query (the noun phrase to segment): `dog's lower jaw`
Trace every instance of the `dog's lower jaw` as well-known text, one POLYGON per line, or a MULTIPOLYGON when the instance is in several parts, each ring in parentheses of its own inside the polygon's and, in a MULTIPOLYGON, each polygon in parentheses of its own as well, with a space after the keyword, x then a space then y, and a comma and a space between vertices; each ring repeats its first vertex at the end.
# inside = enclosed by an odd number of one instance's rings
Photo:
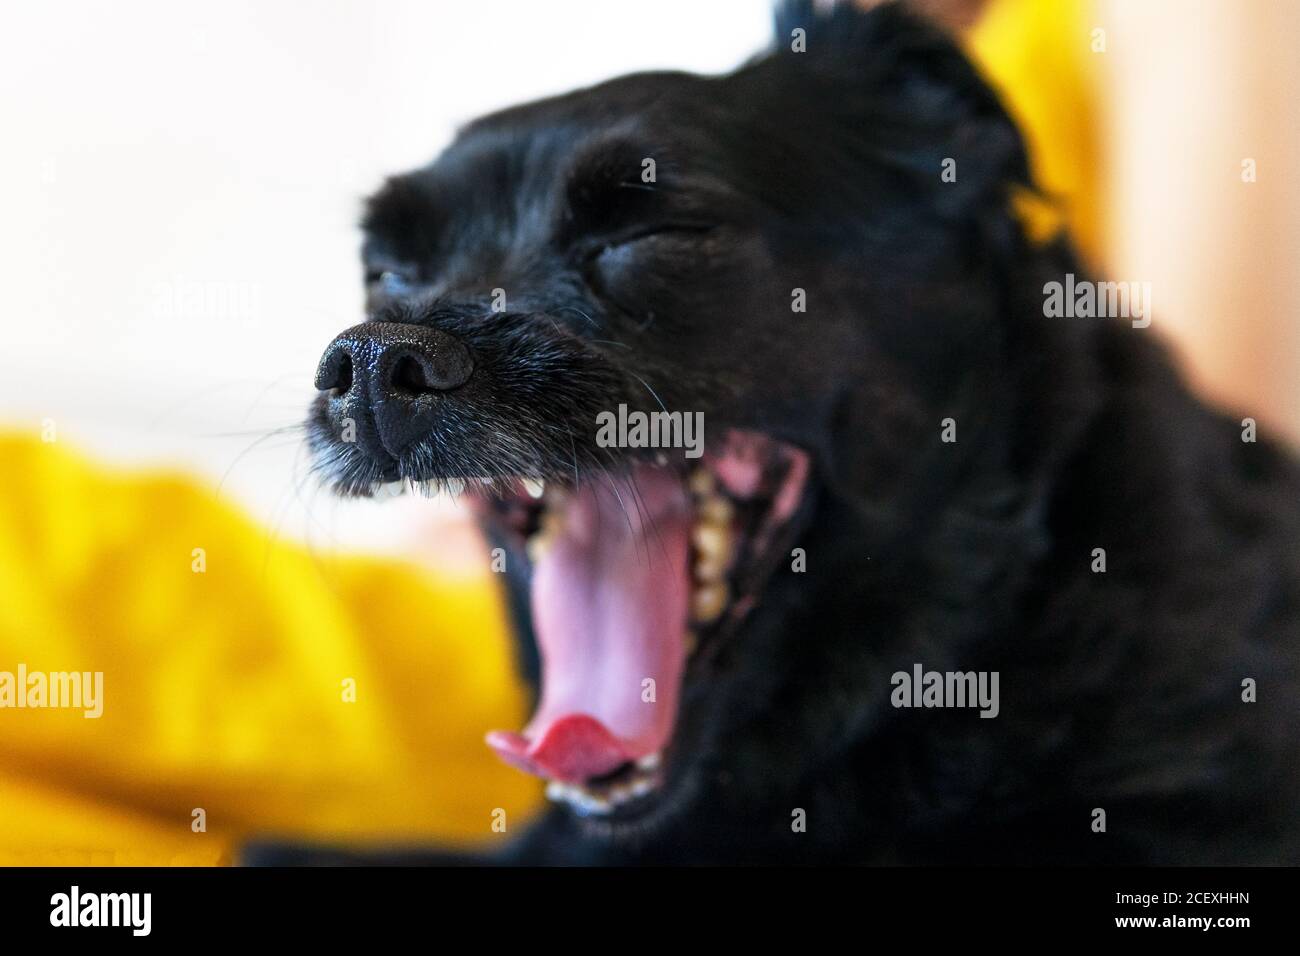
POLYGON ((682 798, 677 782, 660 793, 660 782, 675 775, 677 760, 690 755, 675 724, 690 720, 678 707, 680 696, 711 680, 715 656, 732 643, 790 552, 791 539, 811 511, 807 453, 753 433, 729 433, 694 467, 634 461, 624 474, 607 474, 570 489, 530 488, 525 493, 475 501, 498 538, 504 524, 516 532, 511 592, 515 609, 541 647, 537 712, 521 732, 492 732, 488 741, 507 762, 549 779, 548 796, 573 808, 596 833, 649 829, 682 798), (532 564, 518 562, 518 543, 527 537, 532 564), (520 576, 531 576, 531 601, 526 601, 520 576))
MULTIPOLYGON (((833 831, 821 825, 810 834, 798 827, 794 811, 828 804, 821 775, 832 779, 845 756, 796 713, 770 711, 764 704, 799 690, 799 682, 833 661, 815 649, 823 640, 839 647, 863 637, 833 612, 846 598, 836 567, 847 568, 829 544, 847 529, 852 510, 833 507, 824 514, 817 509, 824 491, 814 479, 806 492, 805 508, 777 550, 784 558, 772 572, 762 597, 724 638, 711 644, 685 682, 679 722, 664 763, 665 779, 654 800, 632 819, 584 814, 563 806, 553 807, 510 852, 506 861, 520 863, 735 863, 859 858, 864 843, 855 841, 853 849, 828 837, 833 831), (792 662, 791 667, 763 668, 758 675, 744 668, 745 661, 774 658, 792 662), (816 557, 809 563, 789 557, 796 547, 816 557)), ((858 813, 870 817, 875 809, 863 805, 858 813)))

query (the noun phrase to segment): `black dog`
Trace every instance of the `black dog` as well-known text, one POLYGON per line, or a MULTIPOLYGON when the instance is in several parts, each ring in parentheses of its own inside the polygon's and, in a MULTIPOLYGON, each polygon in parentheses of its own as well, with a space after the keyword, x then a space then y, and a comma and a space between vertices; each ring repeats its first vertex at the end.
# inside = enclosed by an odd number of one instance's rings
MULTIPOLYGON (((1296 862, 1300 480, 1285 452, 1190 396, 1150 330, 1119 319, 1047 317, 1044 287, 1082 272, 1067 247, 1031 244, 1009 207, 1013 190, 1031 188, 1021 138, 991 91, 945 35, 893 8, 815 15, 807 2, 780 8, 775 50, 729 75, 640 74, 475 121, 433 165, 390 181, 370 203, 365 223, 371 320, 340 335, 321 362, 310 426, 319 467, 339 492, 364 495, 393 480, 461 486, 490 522, 508 569, 541 699, 527 729, 490 736, 503 758, 550 779, 555 808, 502 858, 525 862, 1296 862), (703 447, 689 445, 698 412, 705 426, 703 447)), ((350 858, 323 852, 263 851, 253 859, 326 862, 350 858)))

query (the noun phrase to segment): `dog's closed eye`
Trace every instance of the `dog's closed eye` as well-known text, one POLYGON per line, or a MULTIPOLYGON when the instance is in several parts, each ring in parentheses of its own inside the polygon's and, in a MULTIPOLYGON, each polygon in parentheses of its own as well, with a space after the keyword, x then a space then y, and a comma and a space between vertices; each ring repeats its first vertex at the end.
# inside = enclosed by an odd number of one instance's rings
POLYGON ((607 255, 625 253, 637 247, 648 248, 652 246, 663 248, 671 243, 687 243, 708 233, 715 228, 714 224, 702 221, 664 221, 629 225, 624 231, 611 235, 595 237, 594 241, 588 243, 586 259, 591 261, 607 255))
POLYGON ((681 259, 696 241, 714 229, 717 223, 692 205, 686 191, 642 144, 620 139, 615 141, 601 140, 581 151, 571 167, 565 194, 565 220, 560 236, 595 288, 605 291, 631 269, 645 270, 666 259, 681 259))
POLYGON ((659 298, 668 286, 685 281, 702 258, 702 242, 716 228, 709 225, 650 225, 619 239, 602 243, 587 254, 583 267, 583 274, 589 286, 604 301, 639 323, 647 320, 648 300, 659 298))

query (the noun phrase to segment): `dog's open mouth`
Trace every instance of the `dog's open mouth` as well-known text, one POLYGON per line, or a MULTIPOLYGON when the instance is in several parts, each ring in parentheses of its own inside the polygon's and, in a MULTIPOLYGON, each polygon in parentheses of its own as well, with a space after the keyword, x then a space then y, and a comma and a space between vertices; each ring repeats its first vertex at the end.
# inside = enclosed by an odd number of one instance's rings
POLYGON ((535 713, 521 732, 493 731, 487 741, 505 761, 551 781, 547 795, 585 815, 632 815, 656 793, 668 768, 684 678, 690 664, 709 655, 756 604, 764 583, 787 550, 787 529, 803 498, 809 467, 806 452, 757 433, 734 431, 695 461, 639 460, 575 484, 512 478, 468 485, 475 510, 525 542, 531 568, 531 610, 542 664, 540 699, 535 713))

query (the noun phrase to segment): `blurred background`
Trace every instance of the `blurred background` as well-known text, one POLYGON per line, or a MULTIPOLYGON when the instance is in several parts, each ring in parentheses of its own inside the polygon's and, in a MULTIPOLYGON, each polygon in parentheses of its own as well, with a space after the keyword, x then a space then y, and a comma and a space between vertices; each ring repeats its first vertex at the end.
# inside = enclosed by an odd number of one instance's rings
MULTIPOLYGON (((534 783, 496 766, 481 743, 483 729, 519 719, 502 623, 480 561, 464 561, 482 546, 454 508, 413 499, 341 502, 318 490, 307 474, 298 431, 320 351, 363 314, 356 225, 363 199, 386 175, 428 162, 462 123, 488 110, 646 68, 726 71, 770 42, 769 1, 457 0, 228 0, 224 3, 54 1, 6 5, 0 16, 0 258, 7 293, 0 337, 0 432, 13 435, 0 476, 1 671, 47 659, 49 668, 103 668, 117 698, 100 723, 0 712, 0 861, 229 862, 235 841, 262 830, 375 839, 438 838, 482 832, 491 808, 536 806, 534 783), (200 586, 190 566, 192 544, 210 542, 219 560, 200 586), (193 850, 193 808, 213 810, 215 841, 193 850), (366 694, 340 717, 338 683, 360 673, 366 694), (54 446, 78 457, 46 460, 54 446)), ((1284 0, 915 0, 957 32, 1023 124, 1039 181, 1056 202, 1043 220, 1069 228, 1103 278, 1152 283, 1152 333, 1166 336, 1201 392, 1295 441, 1300 435, 1300 181, 1291 167, 1300 150, 1300 3, 1284 0)))

